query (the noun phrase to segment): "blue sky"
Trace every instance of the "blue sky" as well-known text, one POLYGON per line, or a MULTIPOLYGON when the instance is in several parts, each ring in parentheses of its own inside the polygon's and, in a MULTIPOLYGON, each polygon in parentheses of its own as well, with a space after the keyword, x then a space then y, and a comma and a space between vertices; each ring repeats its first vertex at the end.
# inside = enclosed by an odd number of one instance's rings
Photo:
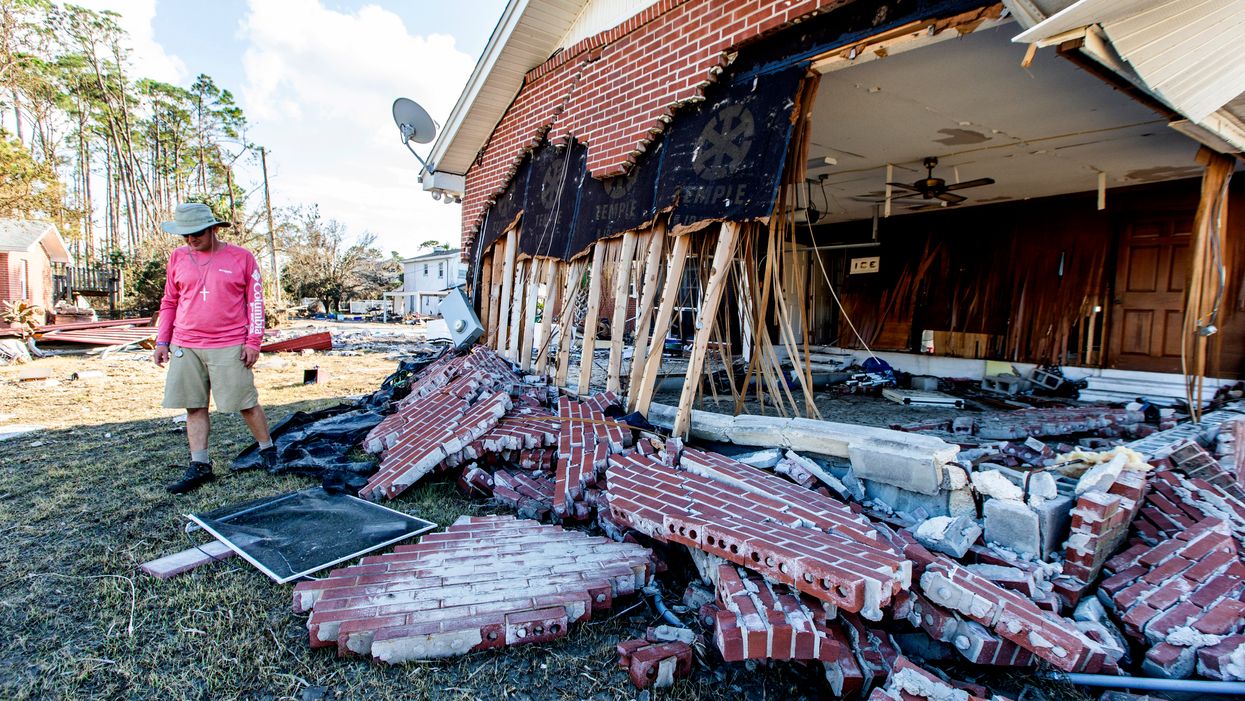
MULTIPOLYGON (((415 182, 419 164, 402 146, 388 111, 394 98, 403 95, 423 104, 438 122, 444 122, 505 6, 505 0, 372 0, 78 0, 79 5, 117 11, 131 38, 133 73, 186 86, 200 73, 208 73, 220 87, 232 90, 250 120, 246 139, 269 148, 269 174, 274 206, 318 203, 322 215, 340 220, 354 237, 370 230, 383 250, 410 256, 424 240, 458 241, 460 207, 433 201, 415 182)), ((242 157, 243 178, 258 181, 257 166, 242 157)))

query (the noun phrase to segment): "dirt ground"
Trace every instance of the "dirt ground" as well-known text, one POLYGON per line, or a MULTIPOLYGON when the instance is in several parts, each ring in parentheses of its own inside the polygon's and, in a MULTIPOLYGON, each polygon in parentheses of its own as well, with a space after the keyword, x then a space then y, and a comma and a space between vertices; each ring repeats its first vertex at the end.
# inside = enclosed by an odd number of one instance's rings
MULTIPOLYGON (((459 659, 389 667, 309 648, 304 616, 291 613, 291 585, 276 585, 240 559, 214 564, 164 582, 139 573, 136 565, 202 541, 202 534, 186 535, 182 515, 311 486, 310 479, 253 471, 229 474, 226 462, 251 441, 239 416, 213 414, 212 451, 220 478, 188 496, 174 498, 162 488, 179 473, 168 465, 186 460, 182 425, 172 419, 183 412, 159 408, 164 375, 140 353, 103 358, 78 356, 43 359, 18 367, 0 367, 0 424, 39 424, 48 430, 0 442, 0 618, 0 698, 6 699, 631 699, 817 698, 827 689, 816 673, 785 666, 776 671, 736 665, 704 671, 668 690, 641 695, 616 665, 615 643, 641 634, 658 617, 642 599, 620 602, 615 618, 580 625, 560 642, 470 655, 459 659), (48 369, 52 381, 17 382, 22 368, 48 369), (73 373, 102 370, 103 378, 71 380, 73 373)), ((293 411, 320 408, 375 389, 397 364, 383 355, 335 356, 284 355, 284 368, 259 367, 256 378, 271 422, 293 411), (302 370, 317 364, 326 378, 321 384, 302 386, 302 370)), ((418 486, 386 505, 447 525, 459 515, 501 511, 482 502, 467 501, 450 482, 432 482, 418 486)))

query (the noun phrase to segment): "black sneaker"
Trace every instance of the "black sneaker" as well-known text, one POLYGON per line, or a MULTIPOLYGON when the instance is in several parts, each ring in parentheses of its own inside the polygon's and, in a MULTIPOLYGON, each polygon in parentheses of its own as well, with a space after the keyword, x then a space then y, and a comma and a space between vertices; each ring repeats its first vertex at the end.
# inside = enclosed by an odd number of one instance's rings
POLYGON ((211 462, 191 462, 180 480, 167 486, 167 491, 173 494, 184 494, 194 490, 203 484, 214 479, 211 462))
POLYGON ((275 473, 279 468, 280 465, 277 452, 275 445, 260 450, 260 454, 263 467, 271 473, 275 473))

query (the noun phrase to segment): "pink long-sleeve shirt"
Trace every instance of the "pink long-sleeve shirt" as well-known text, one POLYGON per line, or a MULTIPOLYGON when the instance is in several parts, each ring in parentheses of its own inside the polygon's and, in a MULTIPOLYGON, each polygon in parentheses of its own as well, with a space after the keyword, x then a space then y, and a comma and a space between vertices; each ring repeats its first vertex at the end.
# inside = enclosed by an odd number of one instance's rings
POLYGON ((263 284, 257 263, 251 252, 239 246, 219 242, 215 255, 195 252, 184 246, 171 252, 167 267, 166 285, 160 308, 157 342, 171 343, 190 348, 214 348, 244 345, 259 349, 262 340, 264 325, 263 284))

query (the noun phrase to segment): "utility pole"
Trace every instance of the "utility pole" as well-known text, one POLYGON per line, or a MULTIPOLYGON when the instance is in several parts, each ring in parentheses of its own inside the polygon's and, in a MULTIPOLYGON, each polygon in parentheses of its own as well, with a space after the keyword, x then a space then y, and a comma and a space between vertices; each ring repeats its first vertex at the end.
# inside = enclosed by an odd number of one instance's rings
POLYGON ((274 277, 277 307, 280 309, 282 292, 280 270, 277 264, 276 255, 274 229, 266 163, 266 148, 261 145, 260 149, 265 195, 265 201, 267 213, 268 233, 270 248, 270 262, 274 277))

